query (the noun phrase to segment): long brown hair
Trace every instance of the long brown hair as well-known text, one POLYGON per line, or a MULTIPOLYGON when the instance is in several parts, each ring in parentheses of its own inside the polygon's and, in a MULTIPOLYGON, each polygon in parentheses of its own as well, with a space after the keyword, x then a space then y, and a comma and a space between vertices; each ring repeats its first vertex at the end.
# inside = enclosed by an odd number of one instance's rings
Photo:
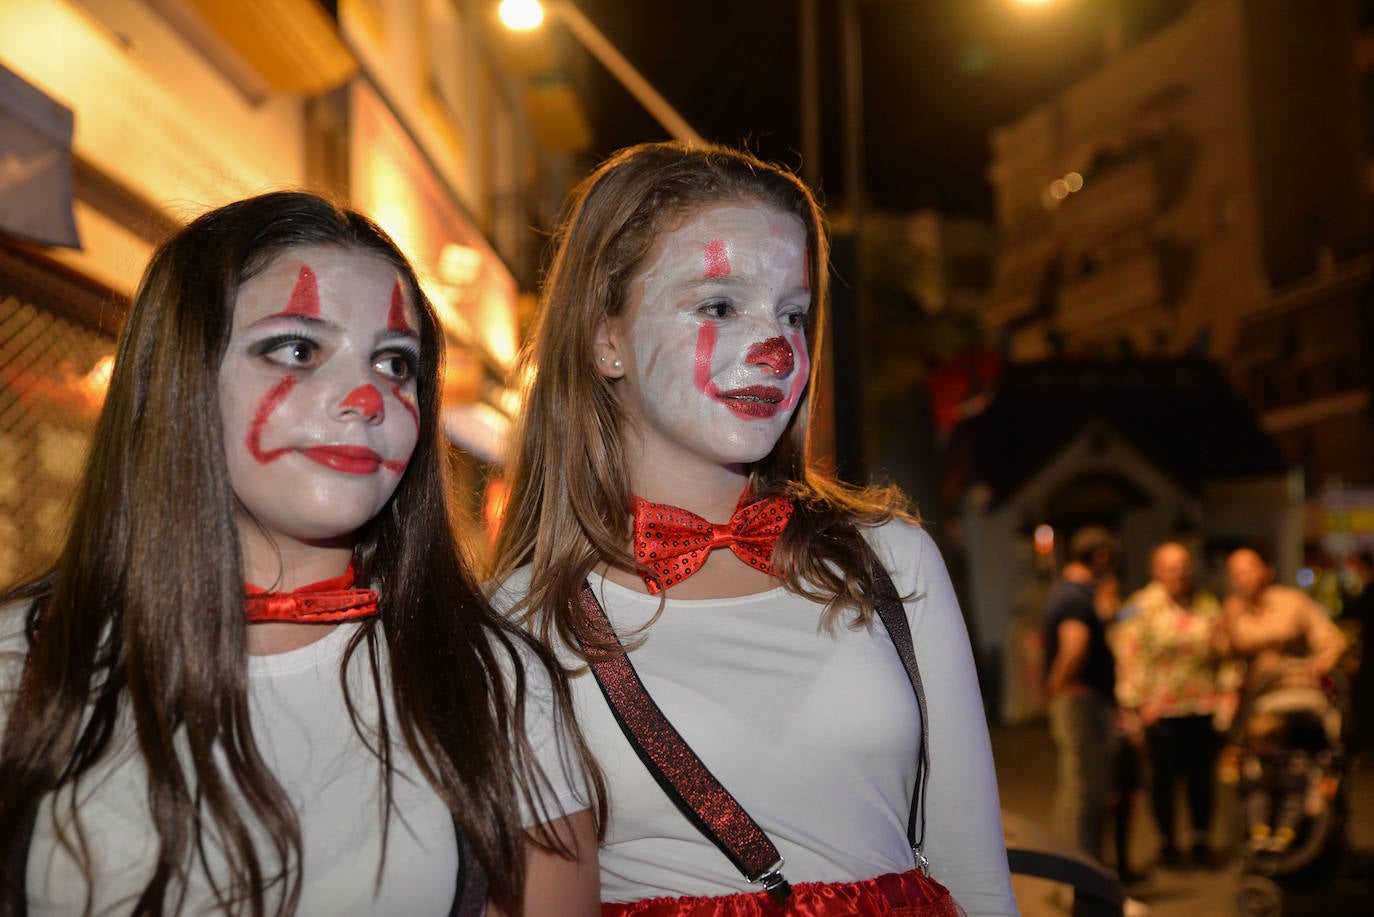
MULTIPOLYGON (((242 564, 224 452, 217 382, 240 286, 289 247, 326 244, 381 257, 395 266, 419 315, 421 355, 417 389, 421 435, 392 500, 355 538, 356 578, 379 589, 379 616, 364 623, 347 648, 340 679, 356 727, 386 766, 397 740, 407 747, 486 867, 495 901, 518 908, 523 880, 522 805, 542 823, 558 817, 524 730, 525 677, 518 646, 551 672, 558 714, 574 732, 567 691, 548 655, 490 609, 461 555, 448 502, 447 456, 438 425, 443 333, 410 265, 390 238, 366 217, 304 192, 277 192, 230 204, 194 220, 156 250, 133 301, 79 490, 66 547, 48 575, 7 595, 32 601, 26 621, 30 660, 19 715, 11 717, 0 751, 0 862, 7 861, 42 799, 61 789, 64 801, 113 747, 127 715, 147 770, 149 811, 159 842, 156 871, 133 908, 139 914, 181 910, 187 871, 195 868, 212 825, 228 864, 229 882, 215 891, 222 910, 257 914, 293 911, 300 892, 302 852, 298 815, 261 757, 249 724, 242 564), (343 674, 355 652, 366 653, 377 689, 388 678, 396 717, 362 729, 343 674), (271 841, 265 850, 254 849, 259 831, 271 841)), ((63 842, 91 876, 90 849, 73 802, 77 830, 63 842)), ((387 765, 383 796, 390 807, 391 769, 387 765)))
MULTIPOLYGON (((636 569, 629 545, 630 488, 622 440, 622 418, 613 383, 596 370, 595 330, 602 321, 625 314, 628 289, 663 227, 691 211, 720 202, 741 201, 795 215, 805 228, 812 303, 806 329, 811 366, 817 367, 828 313, 828 237, 822 214, 812 193, 792 172, 732 148, 667 142, 633 146, 611 156, 574 191, 554 242, 556 247, 542 293, 538 323, 523 355, 521 372, 530 379, 509 465, 510 494, 495 553, 495 574, 498 579, 527 564, 532 566, 530 590, 518 608, 545 640, 575 646, 577 636, 595 642, 568 609, 587 573, 600 562, 636 569)), ((843 606, 855 610, 850 623, 862 626, 872 620, 873 556, 863 541, 852 537, 855 525, 873 525, 907 512, 904 500, 894 488, 852 488, 818 472, 807 459, 808 417, 820 381, 815 373, 774 451, 751 467, 747 488, 752 496, 789 492, 798 507, 777 549, 774 562, 788 588, 825 603, 824 624, 834 625, 843 606)))

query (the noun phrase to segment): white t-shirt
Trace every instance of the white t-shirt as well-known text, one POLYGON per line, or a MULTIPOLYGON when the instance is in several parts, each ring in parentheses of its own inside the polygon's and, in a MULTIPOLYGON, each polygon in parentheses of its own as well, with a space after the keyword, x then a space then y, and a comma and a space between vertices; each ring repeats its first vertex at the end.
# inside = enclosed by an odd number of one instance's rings
MULTIPOLYGON (((917 757, 919 712, 903 665, 882 624, 858 632, 841 625, 832 635, 819 627, 821 606, 779 588, 743 598, 671 600, 630 658, 652 698, 707 766, 767 833, 784 857, 788 881, 851 881, 911 869, 915 861, 905 833, 917 757)), ((990 745, 967 634, 939 552, 923 529, 894 521, 868 534, 906 603, 930 717, 931 775, 927 799, 925 852, 937 877, 970 915, 1015 914, 990 745)), ((599 854, 603 901, 624 902, 662 896, 706 896, 758 891, 673 805, 626 741, 594 679, 586 672, 572 679, 576 709, 594 754, 605 771, 612 807, 606 842, 599 854)), ((623 641, 653 616, 660 600, 593 576, 590 583, 623 641)), ((493 597, 498 607, 508 607, 527 589, 528 570, 520 570, 493 597)))
MULTIPOLYGON (((447 914, 453 902, 458 866, 456 832, 448 809, 415 767, 412 756, 396 736, 394 712, 389 706, 395 772, 384 864, 382 860, 380 762, 364 745, 350 719, 339 684, 339 670, 346 644, 359 624, 343 624, 315 643, 287 653, 249 657, 250 712, 254 736, 266 763, 295 807, 302 832, 303 880, 297 913, 304 915, 447 914)), ((100 763, 80 784, 80 817, 96 856, 95 913, 125 913, 150 878, 158 843, 148 811, 144 765, 126 738, 116 755, 100 763)), ((41 805, 28 860, 27 883, 30 915, 80 914, 88 887, 76 861, 55 843, 54 817, 69 818, 70 791, 41 805)), ((550 779, 558 807, 569 814, 587 808, 579 774, 567 772, 567 734, 553 724, 543 669, 532 662, 526 664, 530 687, 527 715, 531 743, 550 779)), ((14 689, 27 645, 22 634, 23 607, 0 609, 0 687, 14 689)), ((365 724, 375 723, 378 706, 364 647, 349 661, 350 690, 365 724)), ((190 879, 186 913, 207 914, 217 912, 205 872, 197 868, 190 879)), ((265 842, 256 848, 265 868, 272 868, 270 848, 265 842)), ((212 870, 224 866, 211 846, 212 870)), ((0 695, 7 714, 11 694, 0 695)))

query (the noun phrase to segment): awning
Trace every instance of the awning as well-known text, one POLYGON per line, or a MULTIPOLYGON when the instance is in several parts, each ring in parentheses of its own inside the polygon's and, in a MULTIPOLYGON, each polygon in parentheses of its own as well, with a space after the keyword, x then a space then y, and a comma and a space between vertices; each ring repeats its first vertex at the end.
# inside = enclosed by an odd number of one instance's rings
POLYGON ((336 22, 317 0, 189 0, 189 4, 242 59, 275 91, 314 96, 338 87, 357 71, 358 61, 339 35, 336 22))

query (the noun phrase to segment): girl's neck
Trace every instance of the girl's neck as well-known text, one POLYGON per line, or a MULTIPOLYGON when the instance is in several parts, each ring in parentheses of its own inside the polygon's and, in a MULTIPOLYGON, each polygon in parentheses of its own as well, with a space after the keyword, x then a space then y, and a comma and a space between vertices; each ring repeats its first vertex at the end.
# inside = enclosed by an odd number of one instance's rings
POLYGON ((645 442, 629 431, 624 444, 632 494, 645 500, 675 506, 697 514, 713 523, 723 523, 729 520, 749 479, 750 466, 743 464, 718 464, 702 456, 652 440, 645 442))
POLYGON ((724 523, 730 519, 748 482, 748 475, 741 467, 719 468, 715 474, 679 474, 673 471, 660 469, 657 473, 632 476, 633 495, 651 502, 672 505, 696 514, 713 523, 724 523))
POLYGON ((284 539, 269 539, 252 526, 240 526, 240 542, 245 581, 267 591, 290 592, 302 586, 344 575, 352 558, 352 543, 314 544, 284 539))
MULTIPOLYGON (((344 575, 352 558, 352 543, 313 544, 282 538, 270 539, 249 521, 239 524, 239 537, 245 581, 267 591, 290 592, 303 586, 344 575)), ((297 649, 321 639, 339 625, 266 622, 250 624, 247 629, 247 650, 250 655, 272 655, 297 649)))

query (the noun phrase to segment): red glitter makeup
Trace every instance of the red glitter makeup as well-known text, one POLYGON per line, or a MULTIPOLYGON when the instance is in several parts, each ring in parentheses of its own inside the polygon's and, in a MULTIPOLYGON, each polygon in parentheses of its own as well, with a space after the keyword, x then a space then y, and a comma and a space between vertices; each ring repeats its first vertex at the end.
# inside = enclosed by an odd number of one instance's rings
POLYGON ((713 239, 706 244, 703 251, 704 275, 706 279, 729 276, 732 271, 728 250, 725 241, 721 239, 713 239))
POLYGON ((783 337, 777 336, 751 346, 746 353, 746 361, 752 364, 762 364, 768 367, 774 375, 779 376, 789 373, 794 367, 794 357, 792 347, 783 337))
POLYGON ((345 397, 340 403, 340 407, 355 409, 365 416, 381 419, 384 415, 384 404, 382 396, 375 386, 369 384, 365 384, 356 388, 345 397))
POLYGON ((718 329, 715 323, 708 321, 701 325, 698 331, 698 338, 694 361, 693 380, 697 389, 711 397, 715 396, 717 389, 710 377, 711 366, 718 334, 718 329))
POLYGON ((784 392, 775 386, 752 385, 717 393, 715 397, 722 404, 735 416, 746 420, 771 418, 778 415, 783 409, 784 392))
POLYGON ((312 269, 307 265, 302 265, 286 308, 284 314, 313 318, 320 316, 320 305, 317 278, 312 269))
POLYGON ((391 291, 390 304, 387 319, 387 330, 395 332, 413 332, 406 319, 404 296, 398 280, 391 291))
POLYGON ((245 441, 251 455, 261 464, 268 464, 290 450, 285 448, 268 451, 262 450, 260 443, 263 428, 268 417, 275 408, 289 393, 298 380, 295 376, 288 375, 270 389, 263 397, 254 416, 245 441))

